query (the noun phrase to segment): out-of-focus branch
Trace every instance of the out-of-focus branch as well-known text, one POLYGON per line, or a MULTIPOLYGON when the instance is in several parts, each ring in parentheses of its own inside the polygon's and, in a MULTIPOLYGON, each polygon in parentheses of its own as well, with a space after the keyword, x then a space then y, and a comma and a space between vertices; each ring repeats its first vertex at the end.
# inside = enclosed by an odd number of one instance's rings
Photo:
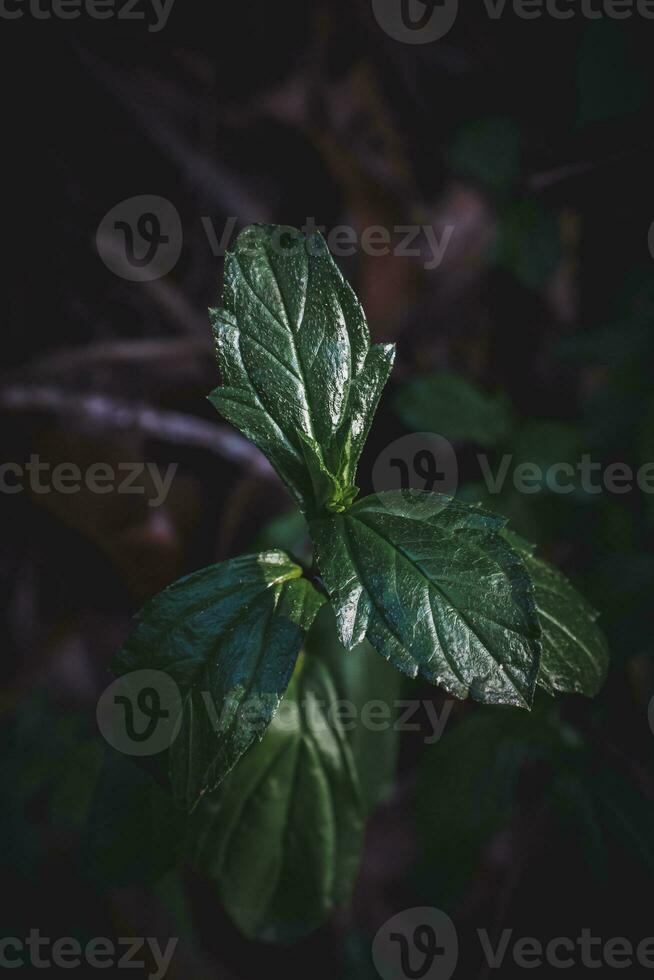
POLYGON ((528 190, 539 192, 565 181, 591 173, 602 168, 617 164, 634 155, 634 151, 615 152, 603 160, 583 161, 564 165, 545 172, 533 174, 527 178, 526 185, 528 190))
POLYGON ((156 91, 153 85, 134 85, 133 77, 128 79, 125 73, 99 58, 88 49, 73 42, 73 47, 79 60, 85 67, 93 79, 120 104, 123 109, 142 127, 159 151, 169 158, 192 187, 201 191, 207 202, 229 214, 237 215, 244 225, 269 218, 270 210, 264 201, 258 199, 248 188, 246 183, 220 163, 218 159, 208 157, 191 145, 183 132, 174 128, 168 115, 162 111, 158 99, 146 97, 143 92, 156 91))
POLYGON ((14 370, 13 374, 48 375, 60 375, 83 369, 122 363, 145 363, 173 361, 177 362, 181 359, 198 357, 211 354, 211 345, 207 335, 207 339, 194 336, 170 339, 154 339, 107 341, 60 349, 39 359, 14 370))
POLYGON ((79 420, 84 424, 109 429, 135 431, 147 436, 168 442, 207 450, 244 467, 252 473, 267 479, 276 479, 274 472, 265 457, 252 445, 231 429, 183 413, 157 409, 151 406, 117 399, 101 393, 79 394, 51 386, 29 386, 13 385, 0 390, 0 410, 12 412, 40 412, 45 411, 79 420))
MULTIPOLYGON (((188 301, 183 291, 171 279, 162 278, 151 280, 145 280, 139 284, 172 324, 186 332, 202 335, 207 334, 207 320, 206 315, 200 315, 188 301)), ((129 278, 130 268, 124 252, 116 247, 115 242, 110 238, 104 236, 101 240, 103 254, 112 256, 118 267, 125 270, 125 279, 129 278)), ((94 249, 97 243, 93 244, 94 249)))

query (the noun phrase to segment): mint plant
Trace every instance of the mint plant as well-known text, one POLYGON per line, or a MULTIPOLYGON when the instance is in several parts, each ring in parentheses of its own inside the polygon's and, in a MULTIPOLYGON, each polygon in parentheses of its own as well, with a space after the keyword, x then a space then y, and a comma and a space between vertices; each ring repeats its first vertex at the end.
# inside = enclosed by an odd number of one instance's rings
POLYGON ((357 465, 394 360, 393 345, 371 345, 365 314, 318 233, 308 237, 289 227, 255 226, 245 229, 226 258, 223 308, 210 311, 222 383, 209 396, 216 409, 266 455, 306 517, 315 553, 309 568, 279 549, 243 556, 195 572, 169 587, 143 607, 135 630, 113 662, 116 675, 145 668, 167 671, 183 692, 179 732, 169 751, 170 785, 178 806, 190 813, 186 851, 216 882, 222 902, 245 934, 268 939, 296 938, 322 922, 336 905, 346 902, 356 876, 366 816, 387 790, 388 771, 374 784, 368 762, 381 751, 392 765, 394 747, 375 733, 348 732, 330 707, 343 697, 358 700, 396 697, 401 676, 423 678, 457 698, 530 709, 537 685, 548 692, 597 694, 607 670, 607 649, 595 615, 563 575, 534 555, 531 546, 507 530, 504 519, 463 501, 424 491, 389 491, 358 499, 357 465))

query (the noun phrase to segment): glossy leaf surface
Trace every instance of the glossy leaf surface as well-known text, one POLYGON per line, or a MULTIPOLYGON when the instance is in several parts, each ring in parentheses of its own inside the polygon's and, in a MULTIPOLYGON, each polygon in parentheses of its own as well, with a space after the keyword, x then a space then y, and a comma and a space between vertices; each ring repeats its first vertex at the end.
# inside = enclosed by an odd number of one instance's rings
POLYGON ((602 687, 607 673, 609 660, 608 646, 603 633, 597 623, 598 613, 594 610, 561 572, 535 555, 531 545, 513 533, 506 532, 507 539, 522 555, 534 584, 536 606, 542 630, 542 657, 538 684, 551 694, 569 692, 594 697, 602 687))
POLYGON ((226 259, 223 309, 210 311, 223 383, 209 396, 216 409, 264 452, 307 514, 342 511, 356 497, 356 467, 382 390, 390 373, 394 355, 393 345, 371 345, 366 319, 355 295, 342 276, 320 234, 306 236, 290 227, 256 225, 244 230, 226 259))
POLYGON ((501 535, 503 519, 439 494, 416 491, 392 491, 371 496, 355 504, 346 514, 311 522, 319 568, 335 608, 340 639, 349 649, 366 637, 382 655, 410 677, 419 674, 460 698, 469 696, 486 703, 506 703, 524 707, 531 704, 539 668, 540 636, 532 586, 523 561, 501 535))
POLYGON ((116 658, 114 668, 117 673, 143 668, 164 671, 178 684, 182 694, 181 728, 171 747, 171 775, 176 798, 191 810, 203 793, 215 787, 256 739, 260 739, 274 714, 290 680, 305 631, 309 628, 323 600, 308 580, 301 578, 301 569, 279 550, 236 558, 201 570, 176 582, 149 602, 138 615, 138 626, 116 658))
POLYGON ((302 658, 280 710, 260 743, 252 749, 225 781, 218 794, 204 802, 196 814, 194 858, 199 870, 215 880, 221 901, 240 929, 249 937, 272 941, 294 941, 322 924, 334 909, 348 900, 358 870, 363 834, 363 807, 349 743, 331 709, 338 695, 327 668, 315 658, 302 658))

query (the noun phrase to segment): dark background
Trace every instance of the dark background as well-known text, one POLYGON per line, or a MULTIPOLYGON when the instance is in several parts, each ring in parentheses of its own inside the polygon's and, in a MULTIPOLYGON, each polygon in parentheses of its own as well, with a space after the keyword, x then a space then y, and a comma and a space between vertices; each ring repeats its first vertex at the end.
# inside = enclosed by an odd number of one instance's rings
MULTIPOLYGON (((384 34, 366 0, 202 5, 177 0, 165 29, 152 34, 144 21, 70 21, 2 20, 5 314, 0 402, 3 461, 26 462, 32 452, 49 462, 146 461, 180 465, 166 504, 149 509, 146 496, 0 494, 2 670, 3 935, 24 936, 36 926, 47 936, 181 935, 168 977, 250 978, 272 969, 287 977, 374 978, 369 946, 380 924, 400 910, 428 903, 447 910, 458 925, 462 951, 457 976, 484 977, 474 937, 478 927, 547 939, 581 933, 638 940, 653 933, 651 895, 654 855, 652 736, 647 711, 652 693, 653 498, 640 493, 537 500, 515 523, 568 573, 600 611, 613 656, 608 681, 596 702, 564 698, 557 717, 579 752, 572 760, 532 750, 527 732, 510 763, 511 801, 495 811, 503 769, 470 797, 446 762, 452 752, 474 774, 478 751, 456 728, 493 709, 458 705, 432 754, 417 734, 403 737, 397 793, 372 819, 360 882, 351 908, 295 948, 277 949, 244 941, 217 905, 209 882, 186 870, 153 882, 89 883, 80 841, 99 763, 94 704, 108 681, 108 666, 141 602, 181 574, 248 549, 270 519, 290 509, 283 489, 256 471, 256 456, 235 459, 227 431, 204 397, 218 381, 205 309, 218 301, 223 259, 212 254, 201 218, 211 218, 219 235, 231 215, 239 228, 253 221, 387 227, 413 223, 455 227, 441 267, 425 272, 421 259, 357 254, 338 262, 363 302, 375 341, 397 341, 399 357, 361 466, 360 486, 369 491, 371 464, 389 442, 405 431, 393 398, 411 378, 448 367, 489 391, 503 390, 521 423, 547 422, 596 460, 637 466, 654 459, 653 336, 654 266, 647 235, 654 218, 652 115, 654 21, 519 19, 510 9, 492 22, 481 4, 466 4, 450 34, 433 44, 405 45, 384 34), (120 201, 145 193, 172 201, 183 222, 183 249, 174 270, 151 283, 128 282, 107 269, 94 245, 98 223, 120 201), (463 833, 443 814, 462 812, 463 833)), ((472 450, 463 446, 459 464, 472 481, 472 450)), ((561 458, 534 438, 530 453, 561 458)))

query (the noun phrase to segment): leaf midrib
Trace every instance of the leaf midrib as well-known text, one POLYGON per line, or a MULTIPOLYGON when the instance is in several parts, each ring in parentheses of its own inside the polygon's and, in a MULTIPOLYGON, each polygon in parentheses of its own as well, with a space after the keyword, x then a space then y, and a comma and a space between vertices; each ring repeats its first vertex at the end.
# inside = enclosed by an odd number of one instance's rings
MULTIPOLYGON (((502 668, 502 673, 508 676, 516 693, 524 700, 524 694, 517 685, 515 677, 510 665, 503 664, 480 636, 465 614, 457 607, 449 596, 423 569, 420 564, 409 556, 402 546, 389 541, 378 529, 364 520, 357 514, 351 512, 349 516, 351 520, 356 520, 382 540, 389 548, 402 556, 421 576, 434 590, 461 620, 467 628, 475 637, 492 661, 502 668)), ((445 659, 450 664, 450 659, 444 647, 441 646, 445 659)), ((456 677, 457 672, 452 668, 456 677)))

